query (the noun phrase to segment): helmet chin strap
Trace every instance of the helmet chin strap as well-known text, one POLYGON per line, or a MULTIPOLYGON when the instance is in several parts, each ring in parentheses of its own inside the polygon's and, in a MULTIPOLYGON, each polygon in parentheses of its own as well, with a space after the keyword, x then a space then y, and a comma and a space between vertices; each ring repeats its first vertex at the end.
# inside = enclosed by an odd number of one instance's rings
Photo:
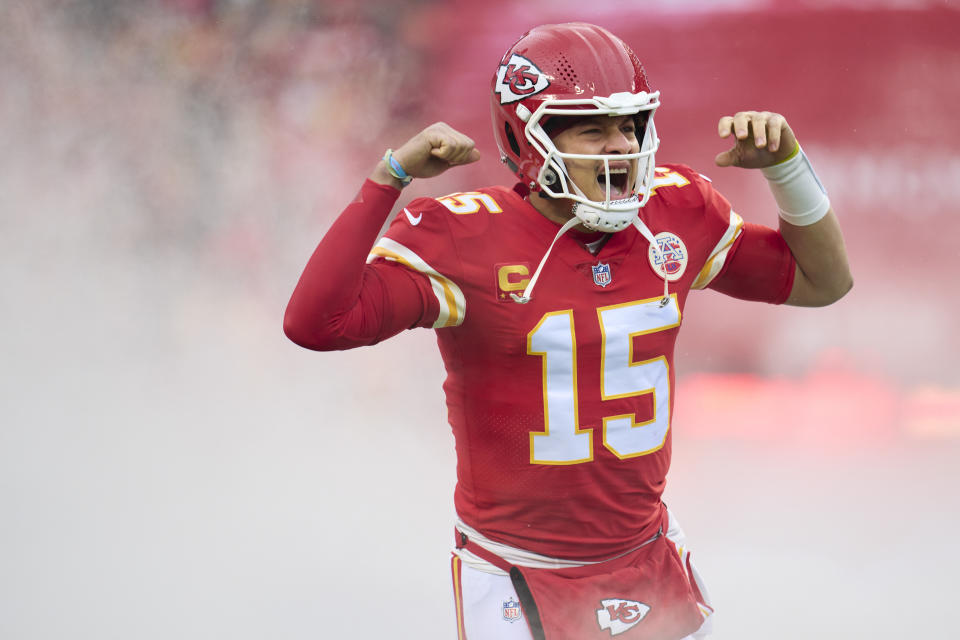
POLYGON ((579 202, 575 203, 572 210, 575 216, 589 229, 611 233, 624 230, 639 213, 639 197, 635 195, 629 198, 611 201, 611 204, 636 204, 635 208, 617 212, 616 217, 612 216, 611 212, 579 202))
MULTIPOLYGON (((563 224, 546 251, 528 284, 520 296, 511 292, 510 297, 517 303, 526 304, 531 300, 533 290, 541 272, 556 242, 570 229, 583 221, 575 215, 563 224)), ((637 214, 632 221, 633 226, 643 235, 655 252, 661 265, 665 262, 664 255, 652 233, 640 219, 637 214)), ((664 287, 663 296, 659 302, 660 308, 669 303, 669 284, 665 270, 662 266, 658 274, 663 278, 664 287)))
POLYGON ((563 224, 548 248, 528 284, 520 296, 513 293, 510 294, 512 299, 518 303, 524 304, 530 301, 533 289, 552 249, 555 244, 567 231, 581 222, 581 220, 575 216, 563 224))

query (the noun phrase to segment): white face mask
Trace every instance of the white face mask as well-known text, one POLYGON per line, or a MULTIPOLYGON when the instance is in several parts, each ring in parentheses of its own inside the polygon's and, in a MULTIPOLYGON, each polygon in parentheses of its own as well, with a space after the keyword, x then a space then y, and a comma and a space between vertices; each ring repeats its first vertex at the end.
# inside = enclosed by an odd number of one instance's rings
POLYGON ((536 181, 542 189, 549 196, 569 198, 575 201, 573 212, 583 225, 589 229, 606 232, 616 232, 627 228, 648 200, 653 183, 655 164, 654 155, 660 144, 653 121, 654 110, 659 106, 659 92, 641 94, 620 93, 609 96, 570 100, 545 100, 532 114, 520 104, 517 108, 518 116, 526 122, 524 132, 527 140, 545 159, 536 181), (649 112, 640 149, 637 153, 609 155, 603 154, 575 154, 560 152, 539 123, 544 115, 588 116, 595 115, 621 116, 638 114, 642 111, 649 112), (565 164, 564 160, 592 160, 604 162, 605 200, 591 200, 571 178, 565 164), (637 162, 634 184, 627 187, 628 196, 615 199, 611 198, 612 189, 609 165, 611 161, 626 161, 637 162))

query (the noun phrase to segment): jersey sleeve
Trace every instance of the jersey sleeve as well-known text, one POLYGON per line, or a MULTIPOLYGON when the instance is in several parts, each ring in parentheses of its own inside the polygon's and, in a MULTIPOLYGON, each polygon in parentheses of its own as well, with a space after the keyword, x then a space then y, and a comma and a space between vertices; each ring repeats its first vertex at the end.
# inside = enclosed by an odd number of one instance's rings
POLYGON ((717 241, 691 286, 695 289, 708 288, 741 299, 781 304, 787 299, 792 288, 795 269, 794 259, 781 235, 775 230, 761 225, 746 223, 733 209, 730 203, 713 186, 710 179, 696 173, 693 179, 703 198, 707 223, 716 229, 717 241))
POLYGON ((427 296, 437 310, 429 325, 435 329, 459 326, 464 321, 466 310, 466 298, 458 282, 462 282, 463 271, 449 219, 453 213, 436 199, 428 198, 419 198, 408 204, 395 218, 384 236, 374 245, 367 258, 368 264, 376 265, 391 264, 400 265, 427 283, 427 296))
POLYGON ((409 328, 432 325, 439 311, 428 279, 392 263, 366 264, 366 257, 399 194, 396 189, 367 180, 354 200, 340 215, 322 239, 307 264, 289 301, 284 318, 284 331, 292 341, 306 348, 317 350, 336 350, 374 344, 409 328))
POLYGON ((710 284, 710 288, 735 298, 781 304, 787 300, 792 290, 796 269, 794 258, 781 234, 776 230, 760 225, 747 223, 724 268, 710 284))

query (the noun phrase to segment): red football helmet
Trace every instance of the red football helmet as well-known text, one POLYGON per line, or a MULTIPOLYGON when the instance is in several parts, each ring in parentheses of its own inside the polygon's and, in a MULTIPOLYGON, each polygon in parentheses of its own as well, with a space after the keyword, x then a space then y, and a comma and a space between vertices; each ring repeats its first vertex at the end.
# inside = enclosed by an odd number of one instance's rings
POLYGON ((539 26, 526 33, 505 53, 492 82, 492 111, 494 134, 503 160, 532 190, 575 200, 574 212, 587 228, 610 232, 626 228, 649 198, 655 168, 654 155, 659 143, 653 122, 654 111, 659 105, 659 92, 651 92, 641 62, 625 43, 605 29, 585 22, 539 26), (639 153, 615 155, 566 154, 558 150, 543 127, 552 119, 562 115, 646 115, 635 118, 641 143, 639 153), (606 198, 602 201, 590 200, 571 179, 564 165, 564 158, 601 160, 606 178, 606 198), (629 197, 612 200, 609 161, 627 159, 634 165, 634 182, 627 185, 629 197))

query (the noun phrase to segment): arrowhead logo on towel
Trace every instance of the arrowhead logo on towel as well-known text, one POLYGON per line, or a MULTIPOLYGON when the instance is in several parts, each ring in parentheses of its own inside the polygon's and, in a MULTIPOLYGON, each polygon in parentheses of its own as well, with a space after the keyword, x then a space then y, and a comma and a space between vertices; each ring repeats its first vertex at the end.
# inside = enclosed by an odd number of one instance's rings
POLYGON ((612 637, 629 630, 641 621, 651 609, 648 605, 636 601, 620 599, 605 599, 601 601, 602 608, 596 610, 598 622, 602 630, 610 630, 612 637))

